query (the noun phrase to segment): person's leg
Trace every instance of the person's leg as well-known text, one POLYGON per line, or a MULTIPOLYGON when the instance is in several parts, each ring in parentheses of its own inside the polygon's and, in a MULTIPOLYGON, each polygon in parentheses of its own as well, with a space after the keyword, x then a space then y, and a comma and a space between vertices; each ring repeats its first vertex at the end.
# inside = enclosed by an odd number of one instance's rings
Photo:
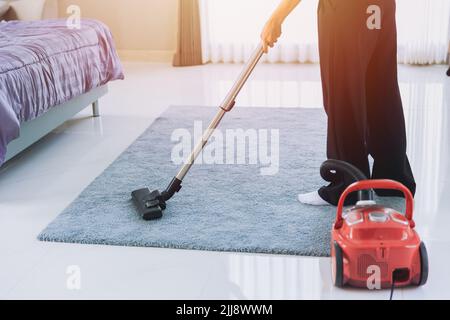
MULTIPOLYGON (((366 141, 366 127, 365 86, 366 68, 377 38, 377 32, 369 33, 366 25, 367 15, 367 6, 364 1, 348 1, 324 0, 320 2, 319 17, 319 41, 324 104, 328 116, 327 155, 329 159, 343 160, 354 165, 369 177, 370 173, 366 141)), ((349 177, 336 175, 335 179, 327 186, 319 189, 319 195, 330 204, 336 205, 340 196, 347 186, 352 182, 349 177)))
MULTIPOLYGON (((397 75, 397 45, 395 15, 395 2, 390 0, 383 0, 381 6, 383 15, 381 32, 373 55, 369 63, 366 81, 366 96, 368 127, 368 141, 369 151, 374 159, 374 163, 372 175, 372 179, 392 179, 400 182, 407 186, 414 195, 416 188, 414 177, 406 153, 406 137, 405 122, 397 75)), ((401 192, 378 190, 376 194, 384 196, 400 196, 401 192)))

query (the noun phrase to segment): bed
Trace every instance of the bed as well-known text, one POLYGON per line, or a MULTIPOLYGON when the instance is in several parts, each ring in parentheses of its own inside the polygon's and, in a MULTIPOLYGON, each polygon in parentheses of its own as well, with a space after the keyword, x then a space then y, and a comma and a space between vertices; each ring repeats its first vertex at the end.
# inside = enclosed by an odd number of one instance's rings
POLYGON ((94 117, 99 115, 98 99, 107 93, 107 85, 110 81, 124 78, 122 68, 109 29, 98 20, 82 20, 80 29, 68 29, 65 20, 19 21, 0 22, 0 166, 85 108, 92 105, 94 117))

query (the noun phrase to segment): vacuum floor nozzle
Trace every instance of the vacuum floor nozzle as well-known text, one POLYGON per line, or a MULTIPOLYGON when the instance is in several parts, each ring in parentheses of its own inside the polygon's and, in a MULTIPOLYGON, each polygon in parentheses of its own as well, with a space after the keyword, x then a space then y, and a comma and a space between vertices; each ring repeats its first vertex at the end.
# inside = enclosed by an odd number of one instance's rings
POLYGON ((158 219, 163 216, 163 211, 165 208, 165 203, 161 201, 161 194, 158 190, 151 192, 148 188, 144 188, 132 192, 132 198, 135 205, 141 217, 146 221, 158 219))

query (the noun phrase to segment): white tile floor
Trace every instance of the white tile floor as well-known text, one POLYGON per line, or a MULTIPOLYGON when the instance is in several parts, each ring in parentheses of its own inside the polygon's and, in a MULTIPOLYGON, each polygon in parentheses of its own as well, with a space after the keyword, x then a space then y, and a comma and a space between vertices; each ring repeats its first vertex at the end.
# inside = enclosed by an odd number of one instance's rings
MULTIPOLYGON (((91 119, 89 109, 85 110, 30 149, 0 169, 0 298, 60 298, 64 299, 101 298, 176 298, 195 299, 199 298, 298 299, 388 299, 388 291, 372 292, 350 289, 338 290, 331 285, 329 259, 282 256, 224 253, 158 249, 43 243, 36 241, 36 235, 51 221, 97 176, 129 145, 138 137, 168 105, 218 105, 241 66, 219 65, 175 69, 165 65, 133 63, 125 63, 127 80, 111 84, 109 94, 101 100, 102 118, 91 119), (81 271, 81 290, 67 289, 67 266, 78 265, 81 271)), ((417 197, 416 218, 418 229, 428 246, 431 264, 429 283, 424 287, 396 291, 395 298, 450 298, 450 231, 450 198, 446 193, 450 188, 450 80, 445 76, 446 66, 420 67, 403 67, 399 71, 406 112, 409 141, 409 152, 419 186, 417 197)), ((320 107, 322 103, 318 67, 314 65, 260 65, 237 103, 246 106, 320 107)))

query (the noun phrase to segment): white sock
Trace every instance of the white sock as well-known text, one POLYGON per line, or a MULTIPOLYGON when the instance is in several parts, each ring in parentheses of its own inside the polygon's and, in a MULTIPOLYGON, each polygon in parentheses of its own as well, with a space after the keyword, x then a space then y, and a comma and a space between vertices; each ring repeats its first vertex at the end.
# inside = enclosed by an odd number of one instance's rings
POLYGON ((315 206, 329 206, 330 204, 321 198, 317 190, 313 192, 304 194, 299 194, 298 197, 298 201, 304 204, 315 206))

